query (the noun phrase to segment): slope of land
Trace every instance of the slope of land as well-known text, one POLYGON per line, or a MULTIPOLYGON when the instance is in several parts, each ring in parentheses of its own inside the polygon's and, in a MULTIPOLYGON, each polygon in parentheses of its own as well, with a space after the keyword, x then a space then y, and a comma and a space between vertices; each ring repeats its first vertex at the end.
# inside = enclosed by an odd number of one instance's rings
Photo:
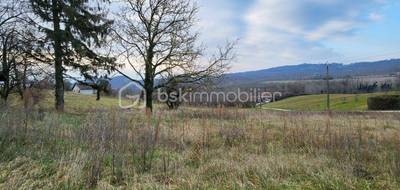
MULTIPOLYGON (((321 79, 325 78, 326 74, 326 64, 299 64, 301 65, 284 66, 262 70, 238 73, 227 74, 225 82, 230 83, 237 82, 244 83, 264 81, 298 80, 302 80, 321 79)), ((373 62, 363 62, 348 64, 334 63, 329 65, 330 71, 330 75, 335 78, 341 78, 349 76, 360 76, 383 75, 394 75, 400 72, 400 59, 393 59, 391 60, 385 60, 373 62)))
MULTIPOLYGON (((264 109, 278 109, 296 111, 325 111, 327 107, 327 95, 307 95, 305 96, 301 96, 288 98, 283 100, 268 104, 263 106, 264 109)), ((331 107, 332 111, 365 111, 368 109, 367 102, 368 97, 380 95, 384 93, 372 93, 370 94, 335 94, 331 95, 331 107)), ((391 92, 387 94, 400 94, 399 92, 391 92)))
MULTIPOLYGON (((300 80, 319 80, 325 78, 326 74, 326 64, 302 64, 298 65, 284 66, 261 70, 236 73, 230 73, 225 75, 224 79, 219 82, 222 87, 234 87, 250 85, 262 84, 266 82, 275 81, 300 80)), ((390 60, 386 60, 371 62, 363 62, 348 64, 334 63, 330 65, 330 75, 335 78, 369 76, 396 76, 400 71, 400 59, 392 59, 390 60)), ((111 84, 114 89, 118 89, 131 82, 126 77, 120 76, 112 78, 111 84)))

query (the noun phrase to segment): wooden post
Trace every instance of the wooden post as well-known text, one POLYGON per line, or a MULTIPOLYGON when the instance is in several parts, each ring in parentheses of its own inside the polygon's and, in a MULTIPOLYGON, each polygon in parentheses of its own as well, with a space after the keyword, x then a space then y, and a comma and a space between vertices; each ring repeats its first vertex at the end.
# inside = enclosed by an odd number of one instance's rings
POLYGON ((330 83, 329 68, 329 63, 326 63, 326 79, 327 85, 326 83, 327 87, 327 110, 329 113, 331 109, 330 100, 330 83))

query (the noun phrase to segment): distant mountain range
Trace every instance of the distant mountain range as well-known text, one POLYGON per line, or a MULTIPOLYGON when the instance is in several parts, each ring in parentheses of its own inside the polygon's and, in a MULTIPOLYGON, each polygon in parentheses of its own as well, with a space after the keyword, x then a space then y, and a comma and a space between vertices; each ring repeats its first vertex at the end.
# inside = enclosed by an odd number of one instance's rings
POLYGON ((111 79, 111 85, 113 89, 119 89, 130 83, 131 81, 127 78, 123 76, 117 76, 111 79))
MULTIPOLYGON (((223 86, 231 86, 247 84, 252 84, 260 82, 275 81, 300 80, 323 79, 326 75, 326 64, 299 64, 301 65, 285 66, 255 71, 226 74, 220 84, 223 86)), ((356 76, 381 75, 388 75, 400 73, 400 59, 390 59, 392 60, 387 60, 372 62, 362 62, 350 64, 346 64, 334 63, 329 65, 330 75, 335 78, 341 78, 349 76, 353 77, 356 76)), ((112 79, 111 83, 114 89, 120 88, 129 83, 128 79, 122 76, 119 76, 112 79)))

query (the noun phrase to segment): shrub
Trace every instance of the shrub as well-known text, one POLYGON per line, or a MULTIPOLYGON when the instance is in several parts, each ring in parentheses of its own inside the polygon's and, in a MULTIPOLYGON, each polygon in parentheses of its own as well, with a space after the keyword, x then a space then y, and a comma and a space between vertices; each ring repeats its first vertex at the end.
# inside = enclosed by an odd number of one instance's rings
POLYGON ((385 96, 380 96, 372 97, 368 98, 368 109, 371 110, 400 110, 400 95, 383 95, 385 96))

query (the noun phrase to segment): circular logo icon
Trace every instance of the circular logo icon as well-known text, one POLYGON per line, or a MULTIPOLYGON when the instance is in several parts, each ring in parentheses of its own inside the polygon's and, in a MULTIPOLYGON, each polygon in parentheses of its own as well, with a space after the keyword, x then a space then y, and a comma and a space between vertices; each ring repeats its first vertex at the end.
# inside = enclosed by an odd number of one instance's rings
POLYGON ((143 86, 135 82, 131 82, 120 89, 118 94, 119 98, 119 104, 120 108, 125 109, 130 109, 134 108, 141 109, 145 108, 146 104, 146 91, 143 87, 143 86))

